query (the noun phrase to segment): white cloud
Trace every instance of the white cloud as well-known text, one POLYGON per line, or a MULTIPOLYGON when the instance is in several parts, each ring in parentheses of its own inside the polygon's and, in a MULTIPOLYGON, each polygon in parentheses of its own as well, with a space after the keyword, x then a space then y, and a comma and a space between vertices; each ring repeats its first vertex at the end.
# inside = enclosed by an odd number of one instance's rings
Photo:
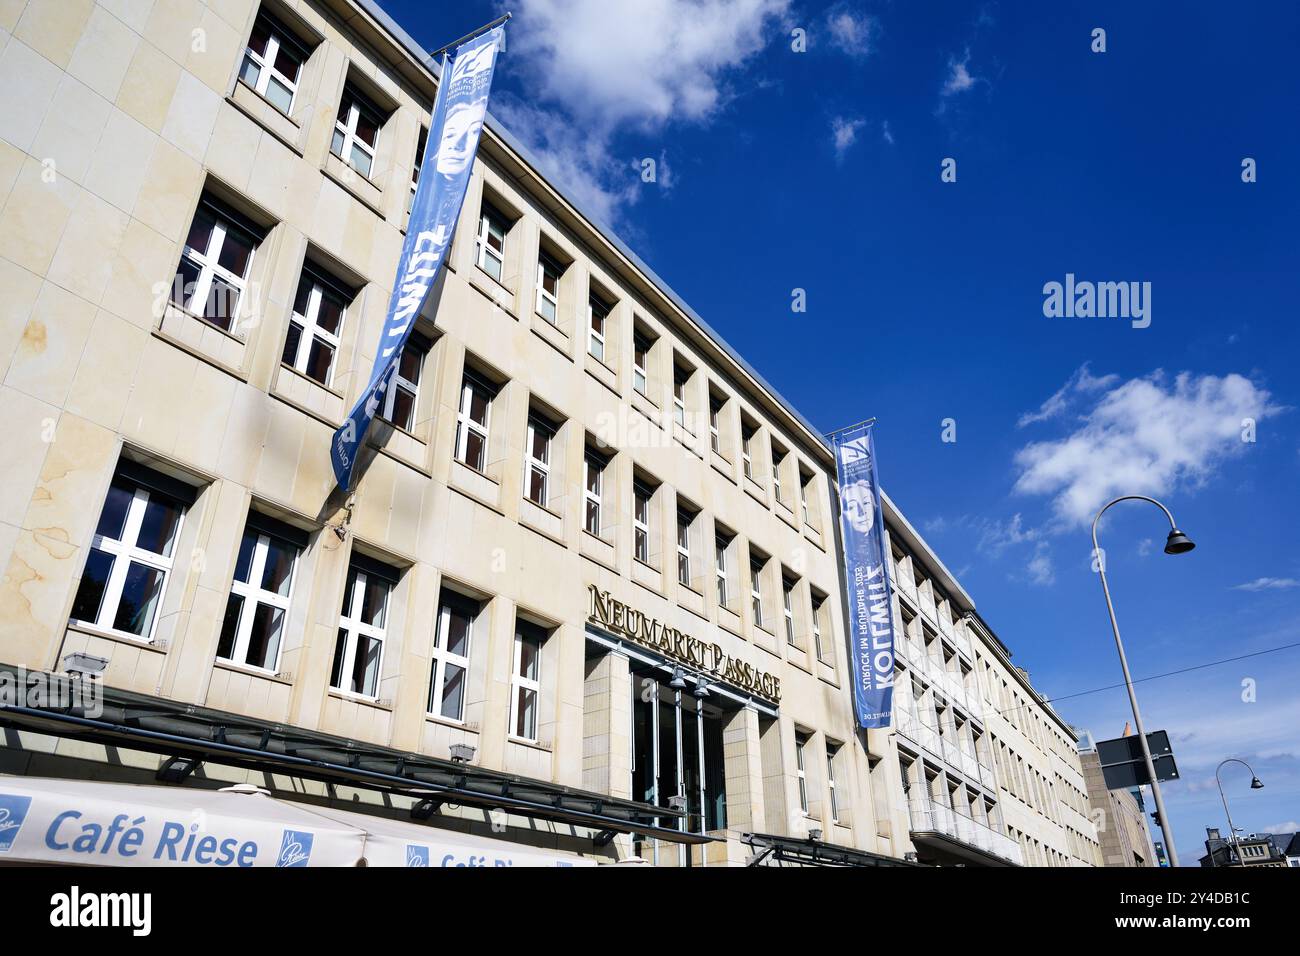
POLYGON ((1015 454, 1015 463, 1020 472, 1014 488, 1018 493, 1053 496, 1054 513, 1068 526, 1085 525, 1108 498, 1125 493, 1166 494, 1177 487, 1202 485, 1223 461, 1243 453, 1250 445, 1241 441, 1242 420, 1248 417, 1259 421, 1282 410, 1269 402, 1269 393, 1235 372, 1222 377, 1181 373, 1171 381, 1159 370, 1148 377, 1132 379, 1106 391, 1071 433, 1060 439, 1030 443, 1015 454))
POLYGON ((888 120, 882 121, 882 137, 887 144, 894 145, 895 141, 895 138, 891 130, 888 120))
POLYGON ((1300 587, 1300 581, 1292 578, 1260 577, 1252 581, 1234 586, 1233 589, 1251 592, 1256 592, 1266 590, 1282 590, 1300 587))
POLYGON ((1278 835, 1292 833, 1300 831, 1300 822, 1293 820, 1288 821, 1263 827, 1260 832, 1267 834, 1278 835))
POLYGON ((1109 387, 1119 380, 1119 376, 1113 374, 1099 377, 1093 376, 1089 369, 1089 363, 1085 362, 1071 376, 1065 385, 1044 402, 1037 411, 1023 413, 1017 423, 1017 427, 1022 428, 1028 425, 1049 420, 1058 416, 1066 410, 1071 400, 1081 394, 1087 394, 1109 387))
POLYGON ((834 116, 831 121, 832 138, 837 161, 842 160, 848 150, 856 142, 858 131, 865 125, 865 121, 860 119, 849 119, 839 116, 834 116))
POLYGON ((878 28, 878 22, 872 17, 864 13, 855 12, 848 3, 842 2, 832 7, 827 14, 826 22, 832 45, 842 52, 854 57, 867 57, 872 51, 872 43, 878 28))
POLYGON ((949 58, 949 72, 941 91, 941 96, 948 97, 970 89, 980 80, 969 72, 970 51, 968 48, 960 60, 949 58))
MULTIPOLYGON (((636 202, 646 185, 624 159, 610 160, 613 141, 619 133, 632 132, 654 137, 675 123, 707 124, 731 98, 730 80, 764 47, 769 30, 789 10, 790 0, 639 0, 634 9, 604 0, 520 0, 512 25, 507 63, 519 71, 529 88, 527 102, 494 99, 492 110, 535 155, 545 174, 560 182, 590 214, 617 226, 624 210, 636 202)), ((661 161, 657 185, 671 187, 671 175, 661 161)), ((645 153, 664 159, 662 144, 656 141, 645 153)))

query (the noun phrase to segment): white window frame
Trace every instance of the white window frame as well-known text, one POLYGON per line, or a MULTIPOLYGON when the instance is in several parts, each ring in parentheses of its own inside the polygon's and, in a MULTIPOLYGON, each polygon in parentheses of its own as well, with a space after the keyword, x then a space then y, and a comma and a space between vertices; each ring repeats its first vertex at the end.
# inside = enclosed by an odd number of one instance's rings
POLYGON ((690 588, 690 554, 691 528, 694 523, 693 519, 685 521, 682 519, 690 517, 686 513, 679 509, 677 515, 676 551, 677 555, 677 577, 678 583, 690 588), (683 568, 685 572, 685 580, 683 580, 683 568), (685 536, 685 542, 683 542, 683 532, 685 536))
POLYGON ((794 596, 794 584, 783 577, 782 582, 783 604, 783 612, 787 641, 792 646, 796 646, 794 608, 793 610, 794 596))
POLYGON ((280 660, 284 650, 283 636, 278 645, 274 666, 269 668, 247 662, 248 647, 257 604, 266 604, 282 611, 285 634, 296 581, 301 550, 291 543, 280 540, 276 543, 293 551, 292 565, 290 569, 288 594, 284 595, 263 590, 260 585, 264 572, 271 536, 263 532, 258 532, 250 564, 248 581, 232 580, 231 592, 243 598, 235 636, 229 660, 239 666, 268 673, 278 673, 280 660))
POLYGON ((300 332, 297 353, 290 365, 296 370, 310 378, 307 369, 313 338, 318 337, 333 350, 325 381, 319 384, 330 386, 340 348, 341 336, 347 317, 351 297, 340 287, 327 281, 315 270, 304 268, 299 282, 307 280, 313 284, 308 296, 307 315, 302 315, 293 308, 291 322, 300 326, 300 332), (332 333, 318 324, 320 303, 327 288, 341 299, 343 304, 341 309, 337 333, 332 333))
POLYGON ((491 423, 492 403, 495 396, 494 391, 476 377, 468 374, 463 377, 460 403, 457 415, 456 457, 462 464, 484 473, 487 466, 488 445, 491 423), (483 439, 483 461, 481 469, 466 460, 468 441, 468 434, 472 431, 483 439), (481 425, 472 419, 471 414, 473 394, 475 390, 481 390, 486 399, 485 422, 481 425))
POLYGON ((275 108, 280 109, 269 98, 266 91, 272 75, 290 90, 290 104, 283 112, 291 116, 298 89, 298 78, 290 79, 275 66, 281 46, 287 46, 294 55, 298 57, 298 74, 299 78, 309 55, 302 44, 290 39, 287 43, 281 38, 285 32, 277 22, 260 11, 255 21, 254 30, 258 22, 265 25, 268 38, 265 54, 259 54, 246 42, 244 53, 247 60, 251 60, 260 68, 256 83, 250 84, 243 78, 244 64, 241 60, 239 75, 241 80, 275 108))
POLYGON ((646 336, 636 333, 634 337, 633 372, 633 383, 635 391, 647 396, 648 384, 648 369, 649 359, 652 343, 646 336), (638 364, 637 352, 639 345, 644 345, 641 364, 638 364))
POLYGON ((717 595, 719 607, 729 607, 729 594, 727 564, 727 553, 730 543, 725 541, 722 537, 715 535, 715 574, 717 582, 717 595))
POLYGON ((840 817, 838 795, 835 771, 835 761, 839 748, 833 747, 828 744, 826 748, 827 766, 827 780, 830 800, 829 805, 829 816, 831 824, 840 824, 840 817))
POLYGON ((747 429, 742 424, 742 463, 744 476, 753 479, 752 449, 752 443, 755 433, 753 430, 747 429))
POLYGON ((821 625, 820 621, 821 611, 824 606, 825 598, 820 602, 814 603, 812 609, 812 633, 814 641, 815 652, 818 660, 825 661, 824 650, 821 625))
POLYGON ((810 807, 807 783, 806 758, 805 749, 809 741, 808 737, 797 733, 795 739, 796 763, 796 772, 801 810, 806 817, 810 814, 810 807))
POLYGON ((808 486, 813 480, 810 475, 807 482, 803 481, 803 475, 800 475, 799 485, 802 520, 805 525, 811 524, 810 520, 809 511, 808 486))
POLYGON ((515 739, 536 743, 539 738, 541 696, 540 689, 542 670, 542 649, 545 637, 537 636, 537 677, 533 679, 522 676, 521 671, 523 641, 533 639, 523 634, 520 627, 516 626, 513 644, 513 659, 511 676, 509 736, 515 739), (518 733, 519 700, 521 688, 534 694, 534 722, 533 733, 531 736, 518 733))
POLYGON ((772 478, 775 498, 779 502, 783 501, 782 485, 780 475, 781 465, 784 460, 784 456, 778 457, 778 453, 774 451, 772 459, 772 478))
POLYGON ((650 511, 653 493, 647 486, 634 485, 633 530, 634 558, 649 566, 651 556, 650 545, 650 511), (638 514, 638 503, 642 499, 645 504, 645 517, 643 521, 638 514), (638 542, 644 542, 644 554, 639 554, 638 542))
POLYGON ((562 272, 555 261, 543 253, 539 255, 537 267, 537 278, 536 283, 537 295, 536 310, 543 319, 554 325, 558 325, 558 300, 559 284, 562 272), (547 292, 544 283, 548 261, 555 275, 556 293, 547 292), (544 303, 549 305, 551 314, 547 315, 543 307, 544 303))
POLYGON ((719 400, 715 406, 715 397, 711 395, 709 401, 709 423, 711 448, 714 453, 721 454, 720 423, 721 408, 725 402, 719 400))
MULTIPOLYGON (((375 143, 373 147, 366 143, 356 135, 356 129, 363 107, 361 96, 349 85, 344 91, 344 97, 347 101, 348 109, 346 121, 336 116, 334 131, 343 134, 343 141, 335 155, 358 174, 369 180, 374 172, 378 147, 384 124, 382 113, 366 104, 365 109, 373 114, 376 130, 375 143), (352 163, 352 149, 354 145, 360 147, 361 151, 370 157, 370 167, 368 172, 360 170, 352 163)), ((331 137, 331 152, 333 152, 333 141, 331 137)))
POLYGON ((136 484, 123 522, 122 539, 115 539, 96 533, 92 539, 92 547, 113 556, 113 564, 105 584, 96 620, 82 622, 123 636, 131 640, 152 643, 173 565, 176 548, 183 526, 185 510, 179 502, 169 502, 179 513, 171 539, 172 555, 161 555, 136 546, 151 492, 136 484), (163 578, 147 634, 137 635, 113 627, 129 568, 132 561, 162 572, 163 578))
POLYGON ((440 600, 437 626, 432 654, 431 680, 428 714, 438 719, 458 723, 464 723, 465 702, 468 695, 469 663, 474 641, 474 629, 478 619, 478 611, 469 614, 465 655, 454 654, 446 648, 446 640, 453 607, 451 602, 440 600), (443 714, 444 693, 447 668, 449 664, 463 668, 466 684, 461 700, 460 714, 456 717, 448 717, 443 714))
POLYGON ((684 428, 686 424, 686 386, 690 378, 690 374, 680 366, 674 366, 673 393, 674 416, 677 423, 684 428))
POLYGON ((410 187, 410 196, 408 202, 408 212, 409 212, 417 190, 420 172, 427 147, 428 128, 421 125, 417 134, 416 150, 413 163, 410 187), (420 146, 423 139, 423 148, 420 146))
POLYGON ((206 306, 214 276, 221 279, 237 291, 237 299, 227 332, 233 332, 239 325, 239 315, 245 300, 247 273, 251 272, 258 245, 255 235, 239 227, 212 205, 201 201, 191 220, 201 215, 206 215, 214 222, 207 249, 200 251, 188 245, 188 233, 181 258, 188 258, 199 267, 199 274, 193 285, 193 293, 187 296, 181 289, 182 306, 186 312, 221 329, 221 326, 206 317, 206 306), (239 276, 219 264, 220 255, 231 225, 248 237, 251 249, 244 276, 239 276))
POLYGON ((393 588, 389 581, 381 581, 385 588, 381 618, 384 622, 382 626, 371 625, 362 621, 361 616, 365 591, 370 575, 358 569, 349 568, 356 574, 349 573, 352 584, 352 593, 347 596, 346 605, 340 616, 339 626, 345 633, 345 647, 343 657, 341 675, 345 681, 353 672, 358 644, 358 636, 368 637, 378 642, 379 656, 376 667, 374 693, 351 691, 332 684, 334 691, 350 696, 370 700, 378 699, 379 687, 383 677, 383 665, 386 648, 386 631, 389 618, 389 606, 393 588))
POLYGON ((591 451, 584 454, 584 473, 583 477, 584 503, 583 527, 589 533, 597 537, 601 537, 604 475, 606 465, 595 458, 591 451), (590 527, 589 516, 594 504, 595 530, 590 527), (593 490, 591 480, 594 472, 595 488, 593 490))
POLYGON ((594 296, 589 296, 588 307, 588 353, 604 364, 606 352, 606 336, 605 327, 612 310, 608 308, 594 296), (600 313, 601 330, 597 331, 596 324, 598 308, 600 313))
POLYGON ((751 574, 751 608, 754 620, 754 626, 763 627, 762 588, 762 576, 763 564, 751 558, 750 564, 751 574))
POLYGON ((509 228, 505 218, 485 201, 481 208, 475 243, 475 259, 477 266, 499 283, 503 281, 505 248, 509 228), (489 241, 495 228, 500 234, 501 250, 491 249, 489 241), (489 258, 496 264, 496 275, 486 264, 489 258))
POLYGON ((525 451, 524 486, 523 493, 525 498, 543 508, 548 507, 550 484, 550 461, 555 430, 534 413, 528 416, 525 451), (530 496, 533 472, 541 475, 541 500, 537 501, 530 496), (534 454, 535 439, 540 435, 544 438, 543 451, 543 458, 537 458, 534 454))
MULTIPOLYGON (((385 391, 380 417, 391 424, 409 431, 413 429, 416 423, 415 419, 419 398, 419 382, 408 379, 401 374, 401 356, 395 364, 390 381, 385 391), (409 425, 400 425, 394 420, 396 396, 400 388, 412 395, 412 419, 409 425)), ((422 379, 424 361, 427 357, 427 350, 420 348, 409 338, 402 352, 410 350, 419 356, 417 364, 422 379)))

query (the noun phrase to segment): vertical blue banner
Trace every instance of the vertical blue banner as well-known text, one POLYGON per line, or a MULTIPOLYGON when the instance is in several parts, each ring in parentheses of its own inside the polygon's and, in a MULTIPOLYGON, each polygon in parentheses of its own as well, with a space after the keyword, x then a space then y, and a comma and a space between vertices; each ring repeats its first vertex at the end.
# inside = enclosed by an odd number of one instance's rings
POLYGON ((862 425, 835 436, 835 443, 846 573, 846 583, 855 707, 861 728, 890 727, 895 666, 893 625, 883 511, 881 505, 872 426, 862 425))
POLYGON ((435 102, 428 141, 384 327, 367 387, 331 441, 331 464, 340 489, 349 490, 357 457, 366 433, 381 404, 410 333, 442 266, 464 199, 485 116, 495 62, 504 26, 499 26, 457 47, 444 62, 435 102))

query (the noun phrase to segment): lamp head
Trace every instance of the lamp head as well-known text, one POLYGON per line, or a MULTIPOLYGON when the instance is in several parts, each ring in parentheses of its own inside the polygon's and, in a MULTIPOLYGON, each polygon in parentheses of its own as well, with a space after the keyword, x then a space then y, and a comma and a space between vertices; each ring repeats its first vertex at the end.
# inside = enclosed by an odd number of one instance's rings
POLYGON ((672 677, 669 683, 669 687, 675 690, 681 690, 686 689, 687 684, 682 668, 676 667, 673 672, 672 677))
POLYGON ((1254 790, 1262 789, 1264 786, 1258 777, 1253 777, 1250 787, 1254 790))
POLYGON ((1180 529, 1173 528, 1167 538, 1167 542, 1164 550, 1166 554, 1180 554, 1188 552, 1194 549, 1195 545, 1180 529))

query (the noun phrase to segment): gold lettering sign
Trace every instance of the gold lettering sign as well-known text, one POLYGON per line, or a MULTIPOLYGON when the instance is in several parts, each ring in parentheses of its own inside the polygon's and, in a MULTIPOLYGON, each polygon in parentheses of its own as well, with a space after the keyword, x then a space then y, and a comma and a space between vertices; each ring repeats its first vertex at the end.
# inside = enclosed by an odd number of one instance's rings
POLYGON ((640 644, 681 662, 696 670, 708 672, 720 680, 776 703, 780 702, 781 688, 780 678, 759 670, 727 654, 720 645, 701 641, 662 623, 612 597, 608 591, 600 591, 593 583, 589 588, 591 602, 590 621, 613 633, 623 635, 640 644))

